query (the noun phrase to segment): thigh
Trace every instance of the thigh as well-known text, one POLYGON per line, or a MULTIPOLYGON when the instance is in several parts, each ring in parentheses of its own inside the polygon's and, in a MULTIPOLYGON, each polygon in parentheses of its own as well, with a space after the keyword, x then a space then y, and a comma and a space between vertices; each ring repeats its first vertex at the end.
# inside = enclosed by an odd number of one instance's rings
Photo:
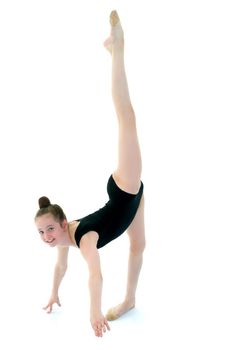
POLYGON ((137 193, 139 189, 140 185, 142 165, 141 162, 141 155, 137 132, 135 124, 128 125, 125 122, 124 125, 119 125, 119 134, 118 157, 118 165, 116 170, 114 173, 116 181, 120 188, 130 193, 137 193))
POLYGON ((144 194, 141 199, 140 204, 134 219, 129 227, 127 231, 129 237, 130 243, 130 247, 131 251, 136 252, 140 252, 144 250, 145 246, 145 233, 144 212, 144 194))

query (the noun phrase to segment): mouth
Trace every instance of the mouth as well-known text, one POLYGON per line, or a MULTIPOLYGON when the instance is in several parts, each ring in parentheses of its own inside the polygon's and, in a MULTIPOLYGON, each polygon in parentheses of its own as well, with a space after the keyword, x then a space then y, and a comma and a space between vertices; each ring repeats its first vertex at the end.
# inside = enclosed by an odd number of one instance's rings
POLYGON ((55 238, 54 238, 50 241, 46 241, 47 244, 52 244, 55 240, 55 238))

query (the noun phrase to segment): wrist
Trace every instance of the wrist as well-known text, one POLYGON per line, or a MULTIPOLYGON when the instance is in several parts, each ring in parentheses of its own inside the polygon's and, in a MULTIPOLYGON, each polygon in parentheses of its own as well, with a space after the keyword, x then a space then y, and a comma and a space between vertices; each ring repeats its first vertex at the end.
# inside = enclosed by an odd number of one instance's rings
POLYGON ((58 290, 52 290, 51 296, 55 298, 58 297, 58 290))
POLYGON ((90 319, 91 321, 97 319, 95 318, 99 318, 102 314, 101 309, 91 309, 90 312, 90 319))

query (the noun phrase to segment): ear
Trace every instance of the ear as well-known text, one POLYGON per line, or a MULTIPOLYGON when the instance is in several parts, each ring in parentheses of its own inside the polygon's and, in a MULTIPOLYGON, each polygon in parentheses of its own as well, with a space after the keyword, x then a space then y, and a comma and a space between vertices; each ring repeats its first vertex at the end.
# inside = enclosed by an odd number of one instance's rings
POLYGON ((61 224, 62 229, 66 230, 65 229, 67 228, 68 224, 67 220, 65 219, 64 219, 61 224))

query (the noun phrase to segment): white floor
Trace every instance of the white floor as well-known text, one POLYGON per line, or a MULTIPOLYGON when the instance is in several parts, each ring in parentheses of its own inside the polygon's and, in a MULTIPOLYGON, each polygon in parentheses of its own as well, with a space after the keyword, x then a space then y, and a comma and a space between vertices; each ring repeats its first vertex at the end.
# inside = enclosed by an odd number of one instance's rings
MULTIPOLYGON (((233 234, 232 214, 233 209, 232 124, 233 107, 232 102, 233 61, 232 42, 232 13, 229 1, 159 2, 149 1, 137 2, 123 1, 87 1, 82 5, 72 1, 64 3, 51 0, 36 2, 11 0, 0 3, 0 77, 0 139, 1 161, 0 202, 1 218, 0 273, 0 349, 96 349, 145 348, 160 350, 200 350, 215 349, 233 350, 233 286, 232 281, 233 259, 233 234), (110 60, 101 46, 108 30, 107 16, 111 8, 119 9, 126 34, 126 62, 132 99, 137 113, 143 160, 143 180, 145 184, 147 247, 137 295, 137 308, 121 319, 111 323, 111 330, 101 339, 95 338, 89 325, 87 277, 86 267, 77 250, 71 250, 69 268, 60 290, 61 306, 48 316, 42 309, 48 299, 51 287, 51 279, 56 252, 43 246, 35 229, 33 221, 39 196, 48 195, 52 201, 62 205, 70 221, 100 207, 106 199, 105 187, 107 178, 115 165, 116 127, 109 86, 110 72, 110 60)), ((127 235, 100 250, 104 280, 103 310, 119 302, 124 294, 127 260, 127 235)))

